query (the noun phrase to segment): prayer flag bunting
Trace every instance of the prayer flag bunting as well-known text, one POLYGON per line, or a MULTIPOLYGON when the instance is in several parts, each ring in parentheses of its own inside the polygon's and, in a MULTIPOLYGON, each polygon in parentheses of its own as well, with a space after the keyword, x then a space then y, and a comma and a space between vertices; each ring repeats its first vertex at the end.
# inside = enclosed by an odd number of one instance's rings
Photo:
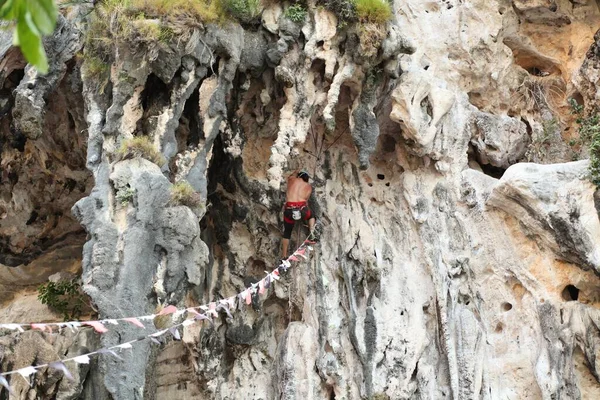
POLYGON ((59 360, 46 364, 35 366, 31 366, 7 372, 0 373, 0 385, 12 393, 8 381, 4 377, 11 374, 18 374, 29 381, 28 377, 36 372, 38 368, 47 367, 62 371, 67 379, 74 379, 65 365, 64 361, 73 361, 80 364, 90 364, 90 355, 101 354, 110 354, 122 360, 120 356, 111 349, 131 349, 133 343, 148 339, 157 344, 162 344, 158 339, 169 331, 177 341, 182 339, 178 329, 179 326, 187 327, 200 320, 207 320, 213 325, 212 317, 218 317, 219 310, 224 310, 229 318, 233 318, 231 311, 235 310, 237 304, 241 305, 244 300, 249 306, 252 302, 252 295, 256 293, 263 294, 275 280, 280 279, 281 272, 291 268, 291 261, 300 261, 297 256, 307 259, 305 253, 314 249, 309 245, 314 243, 307 240, 295 252, 270 273, 265 271, 266 275, 263 279, 253 284, 241 292, 231 297, 195 307, 180 309, 173 305, 168 305, 157 314, 133 317, 87 321, 69 321, 60 323, 0 324, 0 329, 18 330, 20 332, 25 332, 24 327, 45 332, 53 332, 52 326, 56 326, 60 332, 63 327, 67 327, 76 332, 80 326, 91 326, 96 332, 103 333, 109 330, 104 324, 119 325, 119 321, 125 321, 143 329, 147 328, 141 321, 152 321, 156 316, 174 314, 172 319, 177 319, 187 312, 194 315, 194 319, 187 319, 180 323, 171 327, 125 343, 107 348, 103 348, 94 352, 63 360, 59 360), (203 310, 205 314, 196 311, 197 308, 203 310), (235 302, 239 297, 239 303, 235 302))

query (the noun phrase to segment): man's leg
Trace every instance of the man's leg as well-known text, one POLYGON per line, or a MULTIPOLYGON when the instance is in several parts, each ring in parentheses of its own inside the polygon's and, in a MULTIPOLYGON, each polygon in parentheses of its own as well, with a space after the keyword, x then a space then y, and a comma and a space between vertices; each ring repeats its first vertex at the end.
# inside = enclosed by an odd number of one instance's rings
POLYGON ((289 243, 291 236, 295 223, 293 222, 288 222, 284 217, 284 230, 282 244, 282 256, 285 260, 287 258, 289 243))
POLYGON ((285 239, 285 237, 282 242, 283 246, 282 253, 282 257, 285 259, 287 259, 287 256, 289 244, 289 239, 285 239))

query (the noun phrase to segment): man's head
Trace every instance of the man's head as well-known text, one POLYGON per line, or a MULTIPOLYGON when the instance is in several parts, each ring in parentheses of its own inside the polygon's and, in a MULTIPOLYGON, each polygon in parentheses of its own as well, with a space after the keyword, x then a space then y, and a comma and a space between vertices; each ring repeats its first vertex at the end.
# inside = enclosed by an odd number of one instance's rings
POLYGON ((308 182, 310 178, 310 177, 309 173, 305 170, 301 170, 297 175, 297 177, 302 179, 306 182, 308 182))

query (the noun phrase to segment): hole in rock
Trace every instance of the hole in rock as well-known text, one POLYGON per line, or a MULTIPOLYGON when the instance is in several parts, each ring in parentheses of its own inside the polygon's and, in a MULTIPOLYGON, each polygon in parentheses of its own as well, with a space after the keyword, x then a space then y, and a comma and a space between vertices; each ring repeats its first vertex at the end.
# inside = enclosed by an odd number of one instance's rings
POLYGON ((515 63, 532 75, 537 76, 560 75, 560 71, 559 64, 553 59, 541 53, 534 48, 520 40, 519 38, 512 36, 508 36, 503 41, 505 45, 511 49, 515 63))
POLYGON ((146 110, 153 105, 159 102, 161 103, 169 101, 169 91, 167 86, 158 76, 152 73, 148 77, 144 89, 141 94, 141 103, 144 110, 146 110))
POLYGON ((385 175, 383 174, 377 174, 377 178, 380 180, 384 180, 385 179, 385 175))
POLYGON ((584 106, 585 104, 583 97, 579 92, 575 92, 569 97, 574 100, 578 106, 584 106))
POLYGON ((502 309, 505 311, 510 311, 513 307, 511 303, 506 302, 502 304, 502 309))
POLYGON ((371 187, 374 185, 372 183, 368 183, 368 186, 371 187))
POLYGON ((390 182, 388 182, 384 185, 387 187, 390 187, 390 182))
POLYGON ((33 210, 30 215, 29 219, 27 220, 26 225, 28 226, 35 222, 37 219, 39 214, 38 213, 36 210, 33 210))
POLYGON ((562 296, 565 301, 577 301, 579 297, 579 293, 580 291, 576 286, 572 285, 567 285, 563 291, 562 296))
POLYGON ((25 73, 24 74, 24 69, 16 69, 11 72, 5 80, 3 89, 10 90, 12 90, 16 88, 23 78, 25 73))
POLYGON ((180 122, 180 128, 184 128, 183 131, 187 131, 186 146, 198 146, 200 138, 204 137, 202 130, 202 124, 200 116, 199 103, 199 85, 192 93, 186 102, 184 108, 180 122))
POLYGON ((420 105, 422 109, 426 112, 430 119, 431 121, 433 114, 433 108, 431 103, 429 99, 429 97, 425 97, 421 102, 420 105))
POLYGON ((487 164, 480 164, 480 166, 482 170, 486 175, 491 176, 497 179, 500 179, 503 175, 506 170, 503 168, 497 167, 487 164))
POLYGON ((495 332, 497 333, 501 333, 503 330, 503 325, 500 321, 496 326, 495 328, 495 332))

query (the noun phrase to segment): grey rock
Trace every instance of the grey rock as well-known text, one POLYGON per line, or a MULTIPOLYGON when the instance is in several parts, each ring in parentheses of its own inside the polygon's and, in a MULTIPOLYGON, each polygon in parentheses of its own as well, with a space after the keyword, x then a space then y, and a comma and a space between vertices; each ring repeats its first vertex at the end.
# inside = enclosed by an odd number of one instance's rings
POLYGON ((27 67, 25 77, 15 91, 15 104, 12 111, 14 127, 18 131, 30 139, 37 139, 43 134, 44 130, 45 99, 53 92, 66 73, 67 67, 66 63, 74 57, 81 48, 82 44, 81 38, 83 34, 75 24, 61 16, 59 16, 55 33, 43 41, 47 54, 49 66, 48 74, 44 75, 39 73, 32 67, 27 67))
POLYGON ((522 159, 525 155, 530 140, 527 131, 526 126, 522 121, 506 116, 496 116, 489 114, 480 112, 474 114, 471 129, 472 134, 471 143, 473 145, 477 159, 482 164, 489 164, 496 167, 506 168, 522 159))

